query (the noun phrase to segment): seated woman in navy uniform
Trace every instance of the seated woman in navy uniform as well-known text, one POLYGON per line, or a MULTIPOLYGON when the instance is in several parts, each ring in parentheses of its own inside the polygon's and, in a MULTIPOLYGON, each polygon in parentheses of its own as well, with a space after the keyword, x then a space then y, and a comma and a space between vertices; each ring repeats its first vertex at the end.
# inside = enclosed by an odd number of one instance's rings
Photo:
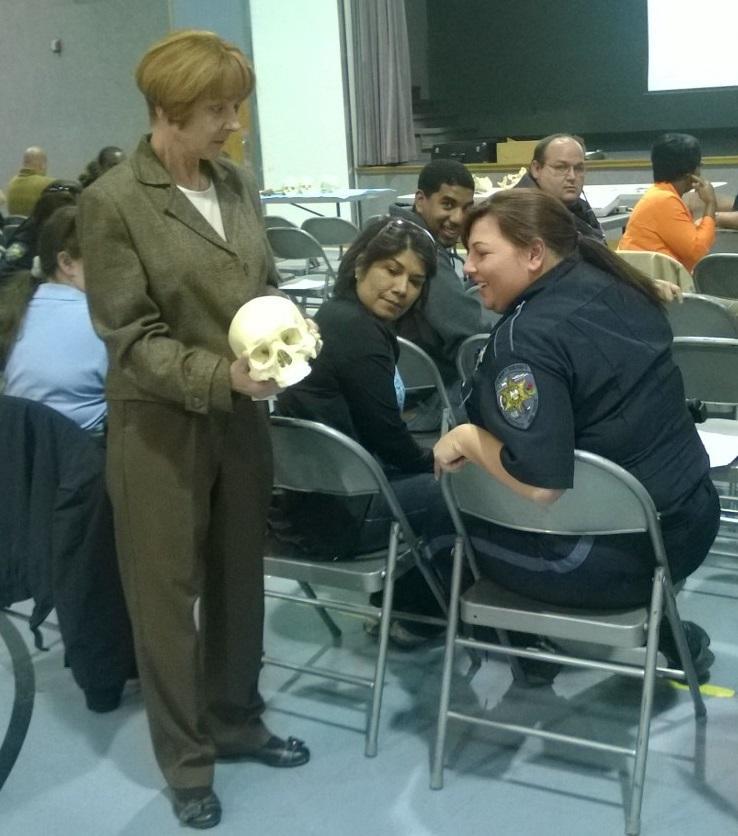
MULTIPOLYGON (((660 514, 665 545, 674 581, 683 580, 704 561, 719 526, 719 501, 709 477, 709 461, 687 409, 681 376, 671 357, 672 335, 654 285, 602 246, 579 235, 563 203, 537 190, 500 192, 470 211, 463 236, 469 252, 465 270, 479 287, 482 304, 504 315, 493 331, 476 367, 466 405, 471 423, 458 426, 440 440, 434 450, 437 470, 456 470, 468 460, 477 463, 516 492, 540 503, 552 503, 572 484, 575 447, 604 456, 628 470, 648 489, 660 514)), ((508 588, 552 604, 616 609, 649 601, 654 563, 647 536, 563 537, 518 532, 480 523, 471 530, 481 571, 508 588)), ((712 661, 707 634, 695 625, 685 625, 698 672, 704 674, 712 661)), ((661 645, 669 657, 670 636, 661 645)))
MULTIPOLYGON (((429 504, 439 493, 433 474, 432 450, 420 447, 401 418, 405 391, 396 367, 399 349, 392 323, 424 297, 436 269, 435 243, 427 231, 405 219, 380 218, 368 224, 342 258, 333 297, 324 303, 315 315, 324 344, 307 378, 278 395, 279 414, 318 421, 334 427, 359 442, 380 460, 411 524, 421 532, 429 504)), ((386 546, 391 516, 380 497, 356 502, 318 494, 295 499, 287 493, 270 516, 275 536, 295 541, 307 556, 343 558, 386 546)), ((425 585, 409 572, 396 587, 396 608, 427 611, 425 585)), ((403 631, 393 625, 394 639, 403 631)))

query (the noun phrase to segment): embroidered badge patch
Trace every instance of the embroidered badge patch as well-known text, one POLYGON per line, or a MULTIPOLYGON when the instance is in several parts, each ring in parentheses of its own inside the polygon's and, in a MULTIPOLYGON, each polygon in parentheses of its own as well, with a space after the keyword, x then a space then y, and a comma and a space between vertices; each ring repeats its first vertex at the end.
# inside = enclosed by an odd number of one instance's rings
POLYGON ((530 367, 526 364, 517 363, 506 367, 497 377, 495 383, 495 391, 499 408, 504 418, 513 426, 520 429, 527 429, 532 423, 537 413, 539 400, 536 382, 530 367))

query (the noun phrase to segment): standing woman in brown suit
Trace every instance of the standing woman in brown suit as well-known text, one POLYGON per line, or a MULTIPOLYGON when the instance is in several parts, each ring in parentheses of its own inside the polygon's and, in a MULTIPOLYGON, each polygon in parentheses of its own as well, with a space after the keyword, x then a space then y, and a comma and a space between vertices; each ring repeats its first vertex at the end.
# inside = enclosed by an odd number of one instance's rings
POLYGON ((182 824, 203 829, 219 823, 221 806, 212 789, 214 762, 217 757, 248 757, 275 766, 298 766, 310 758, 302 741, 274 737, 260 718, 264 706, 258 691, 263 621, 263 542, 272 480, 270 443, 263 399, 277 392, 276 383, 252 381, 243 361, 232 361, 226 335, 230 320, 240 306, 256 296, 276 293, 276 273, 263 229, 258 193, 250 176, 219 156, 228 134, 239 129, 236 111, 255 86, 252 69, 242 52, 210 32, 184 31, 167 36, 146 51, 135 76, 149 108, 152 130, 132 155, 85 190, 81 205, 81 231, 93 323, 109 349, 108 483, 114 510, 121 573, 133 625, 143 693, 156 757, 173 794, 174 809, 182 824), (199 599, 199 626, 193 613, 199 599))

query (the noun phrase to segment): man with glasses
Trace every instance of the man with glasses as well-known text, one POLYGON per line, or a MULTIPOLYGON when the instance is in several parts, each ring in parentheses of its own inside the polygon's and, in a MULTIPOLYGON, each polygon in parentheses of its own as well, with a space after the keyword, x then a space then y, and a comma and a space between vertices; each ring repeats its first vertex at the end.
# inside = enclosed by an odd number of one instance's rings
POLYGON ((562 201, 572 213, 578 229, 582 235, 605 244, 605 235, 592 209, 582 194, 585 175, 585 153, 582 140, 572 135, 559 133, 550 135, 542 139, 536 146, 528 172, 516 183, 516 188, 538 188, 562 201))

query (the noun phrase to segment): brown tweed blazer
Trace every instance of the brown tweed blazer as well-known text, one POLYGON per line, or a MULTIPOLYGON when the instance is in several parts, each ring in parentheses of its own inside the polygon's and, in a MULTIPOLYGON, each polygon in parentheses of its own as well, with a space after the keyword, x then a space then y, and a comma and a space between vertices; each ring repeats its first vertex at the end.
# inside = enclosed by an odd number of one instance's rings
POLYGON ((263 228, 259 196, 252 178, 233 164, 219 160, 209 164, 220 205, 227 241, 221 238, 173 182, 144 137, 130 159, 117 165, 83 192, 80 203, 80 226, 88 299, 94 326, 107 345, 110 366, 107 383, 107 399, 174 402, 195 413, 233 409, 229 369, 233 357, 226 338, 231 319, 240 306, 256 296, 276 293, 278 277, 263 228))

